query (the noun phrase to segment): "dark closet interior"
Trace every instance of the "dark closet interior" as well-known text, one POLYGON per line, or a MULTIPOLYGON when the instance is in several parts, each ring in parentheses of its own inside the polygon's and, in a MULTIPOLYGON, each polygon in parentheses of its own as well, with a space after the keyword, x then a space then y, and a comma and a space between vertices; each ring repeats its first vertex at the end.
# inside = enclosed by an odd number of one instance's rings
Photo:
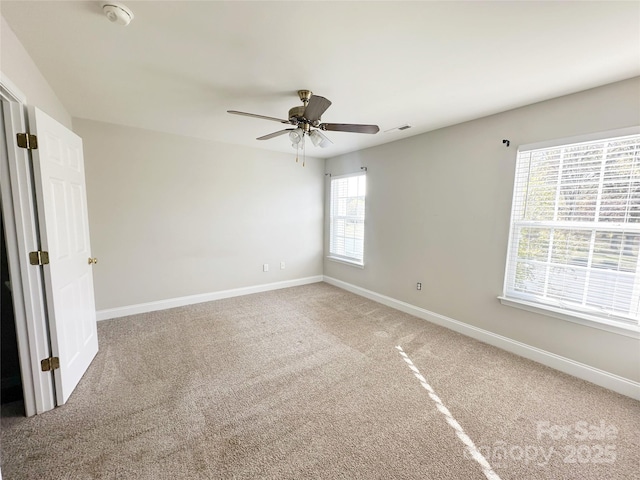
POLYGON ((0 342, 0 360, 1 382, 0 400, 2 404, 23 400, 23 395, 18 352, 13 303, 8 263, 3 214, 0 208, 1 274, 1 283, 0 287, 1 295, 0 303, 1 307, 0 342))

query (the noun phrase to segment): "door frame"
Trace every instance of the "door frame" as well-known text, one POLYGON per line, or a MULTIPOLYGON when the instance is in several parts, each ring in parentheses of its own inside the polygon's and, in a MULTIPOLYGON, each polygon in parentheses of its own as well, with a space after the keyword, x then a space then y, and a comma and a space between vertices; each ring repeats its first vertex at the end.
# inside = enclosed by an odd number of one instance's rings
POLYGON ((40 245, 31 156, 27 149, 18 148, 15 141, 16 133, 27 132, 26 96, 0 71, 0 98, 3 112, 2 150, 0 166, 0 177, 8 259, 12 290, 25 410, 27 417, 55 408, 55 388, 51 372, 41 372, 40 360, 49 357, 51 353, 42 270, 29 264, 29 252, 39 250, 40 245))

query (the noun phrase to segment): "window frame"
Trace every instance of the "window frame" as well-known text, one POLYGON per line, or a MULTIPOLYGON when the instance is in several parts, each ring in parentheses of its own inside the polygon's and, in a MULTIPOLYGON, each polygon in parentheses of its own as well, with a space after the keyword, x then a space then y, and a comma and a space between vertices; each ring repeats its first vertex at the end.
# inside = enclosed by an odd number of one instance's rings
MULTIPOLYGON (((615 317, 609 318, 588 312, 584 312, 538 301, 534 298, 526 295, 510 295, 511 280, 515 274, 515 270, 511 269, 511 258, 515 253, 513 249, 517 249, 515 230, 519 221, 514 219, 518 201, 516 187, 518 180, 518 165, 516 165, 513 185, 511 214, 509 224, 508 246, 505 258, 505 268, 503 290, 502 295, 498 297, 502 304, 561 319, 599 329, 635 338, 640 338, 640 325, 627 324, 621 321, 616 321, 615 317)), ((522 152, 558 147, 587 142, 606 140, 611 138, 635 135, 640 135, 640 126, 632 127, 566 138, 561 138, 532 144, 520 145, 517 151, 516 162, 522 152)), ((640 271, 636 270, 635 276, 640 276, 640 271)), ((595 226, 598 222, 592 222, 595 226)))
MULTIPOLYGON (((329 242, 328 254, 326 258, 333 261, 360 268, 364 268, 365 242, 366 208, 366 177, 367 171, 363 169, 362 171, 334 176, 330 175, 329 190, 329 234, 328 238, 329 242), (334 200, 333 191, 334 181, 340 180, 355 177, 364 177, 365 181, 364 210, 362 217, 363 230, 362 249, 362 258, 352 257, 332 252, 331 248, 332 244, 334 224, 334 200)), ((356 217, 352 215, 344 215, 343 217, 356 217)))

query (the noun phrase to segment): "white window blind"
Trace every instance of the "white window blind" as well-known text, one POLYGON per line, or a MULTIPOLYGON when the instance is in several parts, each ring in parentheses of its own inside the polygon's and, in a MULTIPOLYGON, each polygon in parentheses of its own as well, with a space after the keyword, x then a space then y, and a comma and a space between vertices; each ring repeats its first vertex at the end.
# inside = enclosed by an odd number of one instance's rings
POLYGON ((509 245, 506 270, 504 298, 519 299, 572 314, 585 314, 600 321, 622 325, 635 329, 639 328, 640 290, 640 134, 617 137, 518 152, 509 245))
POLYGON ((366 173, 357 173, 359 174, 331 178, 330 223, 330 257, 356 263, 362 266, 363 262, 366 183, 366 173))

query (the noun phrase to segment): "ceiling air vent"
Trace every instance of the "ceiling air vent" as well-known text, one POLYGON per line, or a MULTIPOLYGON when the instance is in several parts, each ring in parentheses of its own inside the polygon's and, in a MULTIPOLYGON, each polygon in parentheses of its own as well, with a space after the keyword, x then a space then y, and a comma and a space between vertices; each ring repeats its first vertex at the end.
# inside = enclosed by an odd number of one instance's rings
POLYGON ((396 130, 401 131, 406 130, 412 128, 412 126, 408 124, 406 124, 386 130, 385 133, 388 133, 396 130))

